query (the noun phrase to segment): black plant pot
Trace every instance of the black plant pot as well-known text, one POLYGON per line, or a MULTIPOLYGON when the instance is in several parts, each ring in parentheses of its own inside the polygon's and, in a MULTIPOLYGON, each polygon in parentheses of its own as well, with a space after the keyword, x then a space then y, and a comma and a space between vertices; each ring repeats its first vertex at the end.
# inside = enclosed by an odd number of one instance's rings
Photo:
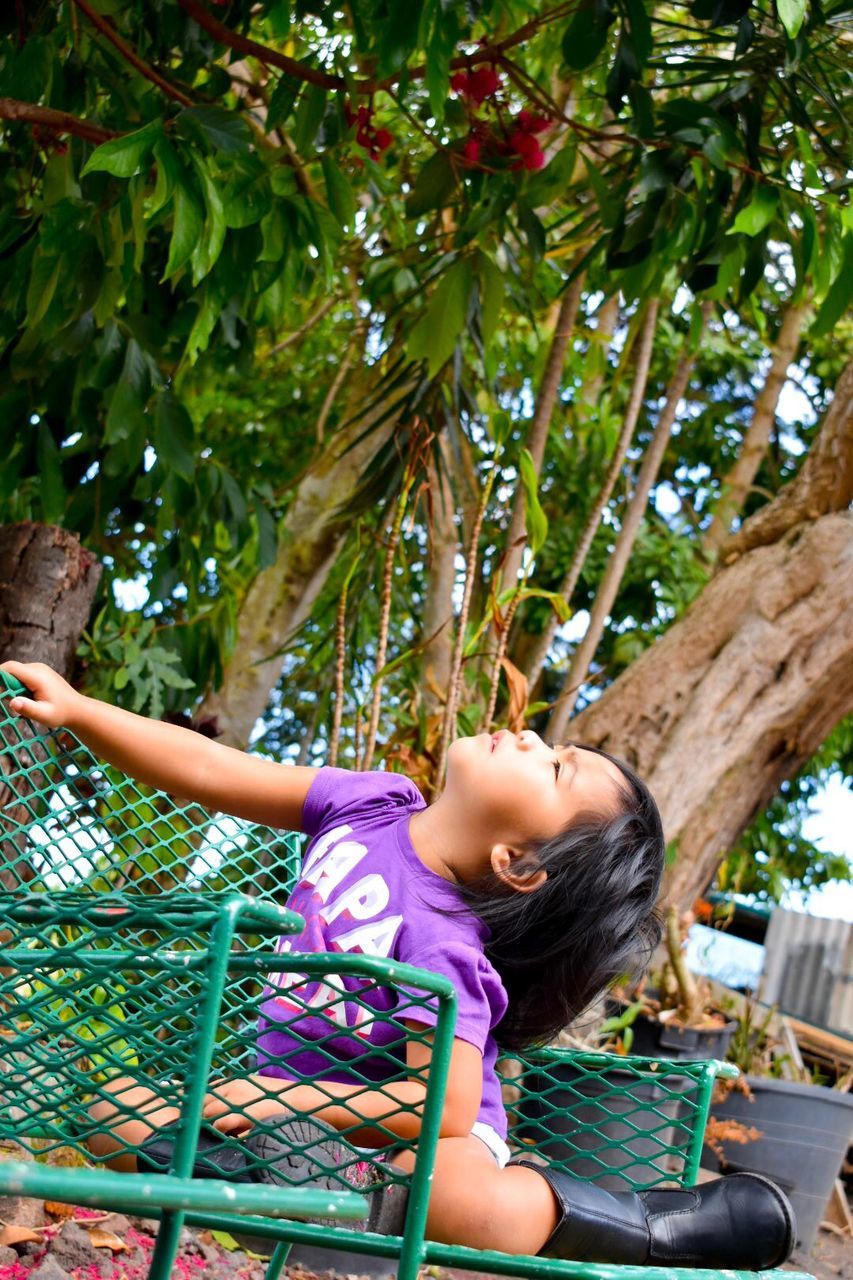
POLYGON ((733 1089, 721 1103, 713 1103, 712 1115, 719 1120, 734 1120, 760 1130, 761 1137, 744 1144, 722 1141, 725 1167, 707 1145, 704 1149, 701 1162, 704 1168, 726 1172, 748 1171, 766 1174, 790 1196, 797 1219, 799 1246, 805 1250, 811 1249, 831 1191, 853 1134, 853 1096, 820 1086, 746 1076, 755 1102, 733 1089))
POLYGON ((602 1077, 569 1063, 551 1063, 544 1075, 526 1079, 530 1091, 515 1109, 522 1121, 515 1138, 534 1147, 537 1154, 580 1179, 589 1180, 613 1192, 622 1192, 676 1177, 683 1166, 683 1151, 687 1138, 685 1126, 675 1126, 682 1109, 681 1099, 673 1094, 671 1081, 666 1089, 653 1079, 639 1079, 635 1073, 612 1068, 602 1077))
POLYGON ((684 1028, 671 1023, 664 1024, 640 1014, 633 1024, 634 1038, 630 1053, 641 1056, 683 1061, 707 1059, 724 1059, 738 1025, 736 1021, 730 1021, 719 1027, 705 1028, 684 1028))

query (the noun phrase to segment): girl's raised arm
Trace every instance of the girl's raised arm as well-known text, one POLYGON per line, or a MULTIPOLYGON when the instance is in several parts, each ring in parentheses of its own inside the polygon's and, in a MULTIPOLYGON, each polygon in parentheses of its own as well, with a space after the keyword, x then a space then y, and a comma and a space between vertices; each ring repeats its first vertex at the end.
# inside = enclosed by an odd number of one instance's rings
POLYGON ((284 766, 217 743, 193 731, 132 713, 77 693, 63 678, 44 664, 9 661, 0 668, 22 682, 35 697, 15 697, 9 705, 14 712, 52 728, 67 727, 98 756, 139 781, 205 807, 276 828, 300 830, 305 796, 318 770, 312 767, 284 766))

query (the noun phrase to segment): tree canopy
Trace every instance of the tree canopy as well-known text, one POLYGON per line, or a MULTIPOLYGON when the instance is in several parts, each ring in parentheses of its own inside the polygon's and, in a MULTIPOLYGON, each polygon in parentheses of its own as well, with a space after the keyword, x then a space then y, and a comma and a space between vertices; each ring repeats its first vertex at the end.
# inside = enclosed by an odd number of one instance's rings
MULTIPOLYGON (((86 688, 155 715, 195 708, 244 745, 265 710, 265 749, 365 766, 376 754, 434 785, 450 730, 478 731, 500 717, 559 729, 674 626, 726 559, 726 537, 798 475, 850 352, 851 223, 845 90, 850 46, 840 2, 773 0, 570 0, 544 7, 519 0, 357 0, 345 6, 310 0, 67 0, 8 8, 2 18, 0 185, 0 520, 54 523, 76 531, 106 567, 99 603, 80 651, 86 688), (144 597, 128 608, 128 582, 144 597)), ((795 790, 802 798, 821 768, 850 768, 850 735, 842 730, 795 790)), ((772 815, 778 833, 794 812, 782 797, 772 815)))

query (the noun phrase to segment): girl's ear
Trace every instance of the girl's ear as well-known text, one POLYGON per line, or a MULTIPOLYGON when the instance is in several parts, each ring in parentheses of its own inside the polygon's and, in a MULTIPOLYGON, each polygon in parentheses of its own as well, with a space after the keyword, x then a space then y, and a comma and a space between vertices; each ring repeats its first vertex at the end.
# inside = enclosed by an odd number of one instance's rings
POLYGON ((492 870, 508 887, 518 892, 530 892, 540 887, 547 878, 547 871, 540 866, 532 855, 503 844, 495 844, 491 850, 490 859, 492 870))

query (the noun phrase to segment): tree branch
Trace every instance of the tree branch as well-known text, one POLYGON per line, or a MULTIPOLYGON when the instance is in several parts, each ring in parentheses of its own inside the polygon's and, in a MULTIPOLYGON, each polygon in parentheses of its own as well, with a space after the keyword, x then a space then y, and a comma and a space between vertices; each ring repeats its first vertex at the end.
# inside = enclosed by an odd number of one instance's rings
MULTIPOLYGON (((344 77, 320 71, 269 47, 233 31, 207 11, 198 0, 179 0, 180 6, 199 26, 220 43, 247 55, 251 56, 268 65, 274 66, 297 79, 326 89, 343 89, 347 87, 344 77)), ((358 82, 359 92, 371 92, 377 87, 375 82, 358 82)))
MULTIPOLYGON (((263 63, 276 67, 297 79, 327 89, 343 89, 360 94, 369 95, 392 86, 405 74, 409 81, 424 79, 427 69, 426 64, 401 71, 382 80, 369 78, 348 82, 344 77, 311 67, 278 51, 235 32, 210 14, 198 0, 178 0, 181 7, 204 30, 219 42, 244 54, 255 57, 263 63)), ((494 46, 485 45, 470 55, 460 55, 450 61, 450 69, 465 68, 484 62, 492 62, 508 49, 520 43, 550 22, 573 11, 576 0, 566 0, 532 19, 494 46)))
POLYGON ((116 131, 107 129, 76 117, 66 112, 25 102, 3 96, 0 100, 0 119, 30 123, 60 133, 79 136, 98 145, 120 135, 116 131))
POLYGON ((794 527, 831 512, 845 510, 853 500, 853 361, 849 361, 839 379, 822 427, 797 476, 777 493, 773 501, 762 507, 744 522, 743 526, 722 545, 719 563, 728 564, 755 547, 777 542, 794 527))
POLYGON ((158 72, 141 58, 136 52, 119 34, 108 20, 90 7, 86 0, 73 0, 74 4, 83 12, 91 24, 107 38, 125 59, 145 78, 162 90, 165 94, 185 107, 193 106, 193 100, 171 84, 158 72))

